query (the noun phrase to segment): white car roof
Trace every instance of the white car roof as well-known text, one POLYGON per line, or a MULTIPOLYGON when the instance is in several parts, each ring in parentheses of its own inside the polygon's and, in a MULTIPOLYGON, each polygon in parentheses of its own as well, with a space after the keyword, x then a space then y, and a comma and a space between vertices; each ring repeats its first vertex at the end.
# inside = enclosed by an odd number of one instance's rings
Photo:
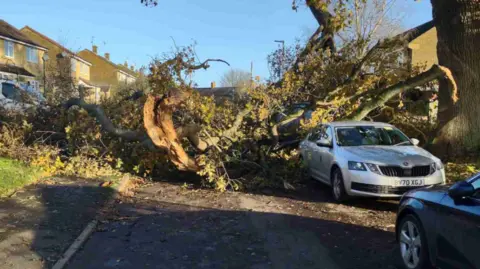
POLYGON ((394 127, 393 125, 386 123, 380 122, 360 121, 338 121, 334 122, 331 122, 327 124, 333 127, 348 127, 365 126, 384 127, 394 127))

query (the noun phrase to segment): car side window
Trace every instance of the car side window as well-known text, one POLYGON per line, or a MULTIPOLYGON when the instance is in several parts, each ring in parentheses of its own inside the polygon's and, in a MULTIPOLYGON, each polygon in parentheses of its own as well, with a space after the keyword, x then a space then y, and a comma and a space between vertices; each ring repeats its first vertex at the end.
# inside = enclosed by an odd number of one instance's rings
POLYGON ((319 134, 319 129, 321 128, 318 128, 314 129, 310 135, 309 134, 308 140, 312 142, 316 142, 319 138, 320 137, 319 134))
POLYGON ((322 137, 326 139, 330 142, 332 142, 332 140, 333 136, 332 129, 330 126, 327 126, 326 125, 325 130, 323 134, 324 136, 322 137))
POLYGON ((474 198, 480 199, 480 175, 476 175, 478 176, 472 181, 471 182, 471 183, 476 191, 474 195, 474 198))

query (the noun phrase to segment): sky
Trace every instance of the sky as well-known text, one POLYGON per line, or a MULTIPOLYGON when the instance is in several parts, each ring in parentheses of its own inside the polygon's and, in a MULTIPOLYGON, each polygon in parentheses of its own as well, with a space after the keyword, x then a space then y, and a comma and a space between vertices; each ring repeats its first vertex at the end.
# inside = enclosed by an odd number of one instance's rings
MULTIPOLYGON (((268 78, 269 74, 266 56, 279 46, 274 40, 284 40, 286 44, 293 44, 296 38, 306 38, 316 29, 317 24, 310 12, 305 8, 295 12, 291 9, 291 0, 159 0, 158 7, 144 7, 139 0, 18 0, 4 0, 0 17, 19 29, 27 25, 75 51, 97 45, 101 54, 109 51, 112 61, 119 63, 127 62, 137 67, 147 66, 154 57, 170 52, 174 49, 174 41, 177 46, 184 46, 196 43, 196 52, 201 61, 210 58, 220 58, 230 62, 230 67, 220 63, 212 63, 209 70, 196 72, 193 78, 200 87, 208 87, 212 81, 219 83, 222 74, 230 68, 237 68, 249 71, 252 63, 254 76, 259 76, 263 79, 268 78)), ((403 15, 403 28, 408 29, 432 19, 430 1, 396 0, 403 15)))

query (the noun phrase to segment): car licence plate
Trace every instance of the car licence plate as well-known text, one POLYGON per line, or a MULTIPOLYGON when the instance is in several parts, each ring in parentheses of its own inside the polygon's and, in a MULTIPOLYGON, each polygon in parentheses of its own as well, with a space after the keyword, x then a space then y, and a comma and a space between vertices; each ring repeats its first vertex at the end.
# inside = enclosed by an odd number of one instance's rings
POLYGON ((406 187, 411 186, 423 186, 424 184, 424 180, 422 179, 402 179, 400 180, 396 180, 395 185, 398 186, 406 187))

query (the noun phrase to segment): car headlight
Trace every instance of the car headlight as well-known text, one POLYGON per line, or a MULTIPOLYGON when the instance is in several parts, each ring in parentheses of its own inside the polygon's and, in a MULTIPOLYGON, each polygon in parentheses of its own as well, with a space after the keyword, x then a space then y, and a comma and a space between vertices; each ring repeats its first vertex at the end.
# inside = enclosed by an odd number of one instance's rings
POLYGON ((364 164, 360 162, 350 161, 349 160, 348 165, 349 170, 363 171, 367 171, 367 170, 364 164))
POLYGON ((436 165, 437 167, 436 163, 432 163, 430 166, 430 170, 429 174, 432 174, 436 172, 437 168, 436 165))
POLYGON ((437 171, 438 170, 440 170, 444 168, 444 166, 442 162, 440 161, 437 163, 435 163, 437 171))
POLYGON ((366 165, 370 171, 379 175, 381 175, 381 171, 379 169, 377 165, 369 163, 366 163, 366 165))
POLYGON ((440 161, 441 162, 436 162, 431 164, 430 167, 430 174, 432 174, 437 170, 442 170, 444 167, 442 162, 440 161))

